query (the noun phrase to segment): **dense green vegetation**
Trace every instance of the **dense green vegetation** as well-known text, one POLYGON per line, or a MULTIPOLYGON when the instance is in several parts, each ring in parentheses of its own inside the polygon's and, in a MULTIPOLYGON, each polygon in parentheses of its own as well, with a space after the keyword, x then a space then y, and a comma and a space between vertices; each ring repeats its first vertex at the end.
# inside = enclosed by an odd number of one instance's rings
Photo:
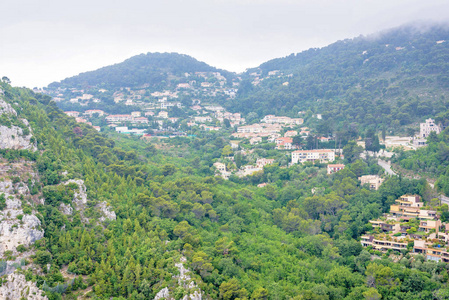
POLYGON ((267 114, 274 114, 296 116, 299 111, 323 114, 323 120, 320 125, 322 133, 334 133, 344 128, 352 127, 360 132, 368 127, 380 130, 385 129, 392 132, 405 131, 403 126, 422 120, 426 116, 432 116, 449 108, 448 96, 449 68, 449 31, 444 27, 435 27, 423 30, 410 26, 406 26, 371 36, 344 40, 319 49, 312 49, 285 57, 271 60, 245 73, 237 97, 232 101, 222 103, 231 110, 247 113, 254 113, 261 117, 267 114), (251 73, 258 73, 263 80, 255 86, 251 83, 255 78, 251 73), (279 70, 279 74, 268 77, 268 71, 279 70))
POLYGON ((184 255, 197 285, 210 299, 381 299, 445 299, 448 293, 446 264, 427 261, 422 257, 403 256, 397 264, 385 255, 381 259, 372 261, 370 253, 363 249, 357 239, 370 226, 368 221, 379 216, 402 194, 415 193, 425 196, 428 187, 425 181, 394 177, 387 179, 378 191, 371 191, 358 183, 357 177, 364 174, 376 174, 381 172, 374 159, 355 160, 339 173, 328 176, 323 166, 310 164, 281 167, 277 164, 265 167, 264 172, 244 178, 232 178, 228 181, 213 176, 212 163, 221 156, 228 141, 226 136, 210 132, 196 137, 171 139, 155 145, 137 139, 103 135, 87 125, 77 123, 63 114, 48 97, 1 83, 6 98, 31 125, 40 151, 33 154, 11 150, 0 153, 12 161, 30 157, 40 175, 37 189, 46 200, 45 205, 33 203, 45 231, 45 238, 35 243, 34 262, 42 267, 42 273, 25 272, 27 279, 36 281, 47 293, 50 299, 73 299, 87 287, 93 288, 87 295, 95 299, 152 299, 160 289, 167 286, 178 300, 188 291, 177 283, 175 263, 184 255), (66 216, 58 209, 61 203, 70 203, 76 185, 59 185, 68 179, 83 179, 87 188, 89 200, 84 212, 76 211, 73 216, 66 216), (117 215, 117 220, 100 222, 94 206, 103 201, 110 203, 117 215), (65 267, 75 278, 66 281, 60 270, 65 267), (269 184, 263 188, 255 187, 261 181, 269 184))

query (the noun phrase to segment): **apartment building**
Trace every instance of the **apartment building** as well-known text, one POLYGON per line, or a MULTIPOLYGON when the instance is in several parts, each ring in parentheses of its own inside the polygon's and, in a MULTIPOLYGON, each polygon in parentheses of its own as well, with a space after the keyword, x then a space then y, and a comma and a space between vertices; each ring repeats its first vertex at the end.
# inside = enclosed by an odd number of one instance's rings
POLYGON ((436 132, 434 133, 438 134, 441 132, 441 128, 437 125, 433 119, 430 118, 426 120, 425 123, 420 123, 420 132, 419 136, 422 138, 427 138, 431 132, 436 132))
POLYGON ((307 161, 311 162, 315 162, 317 161, 321 163, 330 162, 335 160, 335 154, 334 150, 328 149, 318 149, 314 150, 301 150, 293 151, 291 155, 292 160, 292 164, 301 163, 307 162, 307 161))

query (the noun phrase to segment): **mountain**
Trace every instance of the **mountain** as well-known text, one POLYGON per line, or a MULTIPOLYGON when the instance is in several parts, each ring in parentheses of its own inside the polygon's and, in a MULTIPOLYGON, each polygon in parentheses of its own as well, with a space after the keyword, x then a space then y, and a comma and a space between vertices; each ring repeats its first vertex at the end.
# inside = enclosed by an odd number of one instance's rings
MULTIPOLYGON (((376 299, 392 297, 403 299, 412 295, 419 299, 444 298, 448 291, 445 267, 434 262, 423 262, 424 257, 402 257, 400 263, 392 262, 386 253, 381 260, 371 261, 371 255, 383 256, 381 251, 363 250, 358 238, 371 227, 369 220, 377 218, 401 195, 419 193, 428 202, 426 181, 395 177, 386 178, 379 190, 370 190, 356 179, 361 175, 382 173, 375 159, 359 160, 332 175, 326 175, 326 166, 322 164, 306 164, 280 167, 277 163, 265 166, 263 171, 243 178, 234 177, 227 180, 214 176, 213 163, 222 157, 229 142, 229 132, 202 131, 191 137, 147 141, 108 132, 104 134, 65 115, 48 96, 0 82, 1 116, 0 131, 15 140, 0 146, 0 297, 13 299, 24 297, 31 299, 196 299, 376 299), (265 187, 257 187, 264 181, 265 187)), ((260 148, 240 160, 250 161, 271 152, 260 148)))
POLYGON ((394 131, 401 125, 407 125, 425 117, 434 115, 449 108, 449 31, 447 27, 433 26, 424 30, 411 26, 405 26, 376 34, 339 41, 321 49, 316 48, 282 58, 273 59, 243 74, 243 79, 236 98, 228 102, 223 102, 228 108, 245 113, 255 112, 259 117, 271 113, 295 116, 300 111, 322 114, 325 131, 333 132, 335 126, 346 127, 350 122, 363 129, 369 126, 389 128, 394 131))
POLYGON ((218 69, 210 66, 187 55, 175 53, 148 53, 134 56, 120 63, 98 69, 98 70, 87 72, 65 79, 60 82, 51 83, 48 88, 52 89, 61 87, 82 88, 96 86, 100 88, 106 88, 133 87, 145 85, 152 87, 162 86, 170 81, 171 77, 184 77, 184 73, 207 72, 220 72, 226 77, 233 78, 233 73, 218 69))

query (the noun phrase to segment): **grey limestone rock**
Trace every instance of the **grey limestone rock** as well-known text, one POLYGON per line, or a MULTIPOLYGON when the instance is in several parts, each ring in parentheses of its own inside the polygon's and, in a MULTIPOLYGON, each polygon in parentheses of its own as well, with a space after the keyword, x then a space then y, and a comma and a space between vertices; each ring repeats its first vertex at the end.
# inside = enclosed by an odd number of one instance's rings
POLYGON ((22 274, 12 273, 14 274, 9 274, 6 278, 6 282, 0 286, 0 299, 17 299, 40 300, 47 300, 48 298, 44 296, 42 291, 38 289, 35 283, 33 282, 26 281, 25 276, 22 274))

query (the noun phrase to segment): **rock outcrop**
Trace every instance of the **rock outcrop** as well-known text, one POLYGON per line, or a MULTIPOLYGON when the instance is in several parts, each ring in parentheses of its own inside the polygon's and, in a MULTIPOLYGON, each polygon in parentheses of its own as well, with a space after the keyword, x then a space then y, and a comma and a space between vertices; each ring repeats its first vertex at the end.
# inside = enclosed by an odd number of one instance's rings
POLYGON ((98 219, 102 222, 104 222, 106 220, 116 220, 116 214, 107 203, 105 200, 97 205, 98 210, 99 209, 103 216, 98 219))
POLYGON ((74 192, 74 197, 72 201, 74 208, 75 209, 79 211, 83 211, 85 208, 87 204, 87 190, 83 180, 79 179, 71 179, 64 183, 66 185, 71 184, 69 183, 74 183, 78 186, 78 190, 74 192))
POLYGON ((40 300, 47 300, 48 298, 44 296, 42 291, 38 289, 35 283, 26 280, 24 275, 22 274, 13 273, 8 275, 5 282, 0 286, 0 299, 17 299, 40 300))
MULTIPOLYGON (((37 150, 36 144, 31 141, 32 136, 31 133, 31 129, 27 120, 23 119, 19 120, 29 129, 30 134, 25 135, 22 128, 14 125, 8 126, 0 125, 0 149, 23 149, 35 151, 37 150)), ((0 115, 7 114, 13 117, 17 118, 17 112, 12 108, 10 104, 6 103, 4 100, 0 99, 0 115)))
POLYGON ((154 299, 154 300, 165 299, 171 299, 170 297, 169 290, 166 286, 165 288, 161 289, 156 295, 154 299))
POLYGON ((0 115, 5 114, 9 114, 15 116, 17 116, 17 112, 13 109, 11 105, 6 102, 2 99, 0 99, 0 115))
MULTIPOLYGON (((203 292, 198 287, 189 274, 190 270, 184 267, 184 263, 187 261, 185 257, 181 257, 179 262, 174 265, 178 268, 179 274, 173 278, 178 278, 178 285, 186 289, 188 294, 183 297, 182 300, 202 300, 203 296, 203 292)), ((166 287, 157 293, 154 299, 155 300, 163 299, 170 300, 174 299, 174 297, 170 296, 170 290, 166 287)))
POLYGON ((16 253, 16 246, 23 245, 26 247, 38 240, 43 238, 44 234, 43 230, 40 229, 41 222, 35 215, 29 214, 31 215, 25 214, 21 208, 21 201, 6 193, 6 208, 2 211, 0 211, 0 257, 5 253, 3 252, 10 250, 16 253))
MULTIPOLYGON (((87 190, 83 180, 79 179, 71 179, 63 184, 67 185, 71 183, 74 183, 78 186, 78 190, 75 191, 74 196, 72 202, 72 207, 69 206, 70 205, 61 204, 60 208, 63 213, 70 216, 73 212, 72 208, 79 212, 84 223, 89 221, 84 215, 84 211, 87 205, 88 200, 87 195, 87 190)), ((102 215, 99 219, 100 222, 103 222, 107 220, 116 220, 116 215, 112 208, 108 205, 106 201, 104 201, 96 205, 96 207, 101 214, 102 215)))

